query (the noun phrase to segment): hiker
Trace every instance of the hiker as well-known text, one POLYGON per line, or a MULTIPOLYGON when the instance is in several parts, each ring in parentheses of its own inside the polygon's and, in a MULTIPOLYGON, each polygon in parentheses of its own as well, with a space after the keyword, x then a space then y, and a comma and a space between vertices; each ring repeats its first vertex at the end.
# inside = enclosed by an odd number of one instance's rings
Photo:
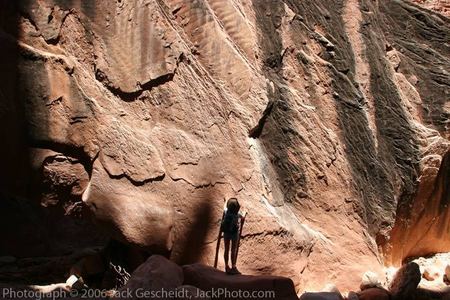
POLYGON ((236 266, 237 255, 238 247, 238 242, 240 233, 239 230, 239 223, 243 221, 244 215, 240 213, 240 206, 238 200, 235 198, 231 198, 227 201, 220 229, 223 233, 224 243, 224 252, 225 270, 227 274, 241 274, 238 270, 236 266), (231 260, 232 266, 230 269, 229 264, 230 242, 231 240, 231 260))

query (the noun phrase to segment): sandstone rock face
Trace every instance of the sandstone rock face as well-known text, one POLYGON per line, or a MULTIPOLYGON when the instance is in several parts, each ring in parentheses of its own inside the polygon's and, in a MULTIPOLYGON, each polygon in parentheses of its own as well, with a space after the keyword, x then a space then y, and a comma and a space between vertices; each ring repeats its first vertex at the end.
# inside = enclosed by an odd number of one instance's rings
POLYGON ((363 1, 154 0, 80 1, 51 0, 47 1, 0 1, 0 130, 2 167, 0 232, 5 243, 0 243, 0 254, 19 257, 56 256, 88 246, 101 245, 110 237, 151 253, 165 253, 178 263, 202 262, 211 264, 214 258, 215 242, 224 199, 234 196, 249 213, 241 242, 238 266, 246 274, 277 274, 292 278, 297 288, 316 290, 332 281, 341 291, 358 285, 362 274, 368 270, 381 274, 382 262, 399 265, 406 257, 450 250, 448 205, 449 199, 449 107, 450 57, 448 38, 450 31, 448 18, 405 1, 363 1))

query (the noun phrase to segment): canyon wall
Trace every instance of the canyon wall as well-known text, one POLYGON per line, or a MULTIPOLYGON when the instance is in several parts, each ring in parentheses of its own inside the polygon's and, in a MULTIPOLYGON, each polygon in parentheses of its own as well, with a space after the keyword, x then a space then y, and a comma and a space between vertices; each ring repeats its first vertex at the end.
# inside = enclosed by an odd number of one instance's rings
POLYGON ((316 289, 331 281, 343 289, 356 286, 365 270, 382 273, 383 264, 399 265, 406 257, 450 250, 448 203, 449 199, 450 31, 449 18, 406 1, 336 0, 311 1, 289 0, 125 0, 109 1, 42 0, 36 1, 1 1, 0 95, 2 179, 0 255, 23 257, 59 256, 91 245, 104 245, 109 236, 146 253, 164 253, 179 263, 200 261, 212 264, 224 199, 236 196, 248 214, 241 243, 239 265, 243 273, 284 275, 292 278, 299 289, 316 289))

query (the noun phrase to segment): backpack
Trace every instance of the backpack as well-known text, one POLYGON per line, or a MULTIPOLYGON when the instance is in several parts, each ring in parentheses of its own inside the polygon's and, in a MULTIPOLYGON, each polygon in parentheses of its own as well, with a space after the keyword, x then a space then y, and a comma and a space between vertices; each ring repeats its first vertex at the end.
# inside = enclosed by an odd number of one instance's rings
POLYGON ((228 211, 224 213, 224 214, 221 225, 221 230, 222 232, 233 233, 237 233, 239 228, 238 227, 238 214, 232 213, 228 211))

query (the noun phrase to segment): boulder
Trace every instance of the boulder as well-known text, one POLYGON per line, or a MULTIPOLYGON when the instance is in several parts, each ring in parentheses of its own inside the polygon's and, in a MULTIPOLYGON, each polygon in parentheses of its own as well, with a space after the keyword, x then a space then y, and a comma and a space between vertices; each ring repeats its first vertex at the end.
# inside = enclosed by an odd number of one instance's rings
POLYGON ((348 294, 346 299, 349 300, 359 300, 358 294, 352 291, 351 290, 348 294))
POLYGON ((217 292, 210 298, 223 299, 246 299, 254 297, 261 299, 281 299, 298 299, 292 280, 288 278, 279 276, 267 276, 263 275, 259 276, 245 275, 230 275, 211 267, 200 264, 183 265, 184 280, 183 284, 192 285, 206 292, 217 292))
POLYGON ((444 282, 446 282, 448 284, 450 280, 450 265, 448 265, 445 267, 444 282))
POLYGON ((182 285, 183 281, 183 272, 182 268, 160 255, 152 255, 147 261, 140 266, 132 273, 129 281, 120 289, 116 295, 116 298, 121 299, 136 299, 152 297, 157 297, 163 299, 176 298, 168 295, 171 293, 175 293, 176 288, 182 285), (152 292, 164 292, 162 295, 150 296, 152 292))
POLYGON ((382 286, 378 276, 378 274, 368 271, 363 274, 362 279, 360 286, 360 290, 364 290, 369 288, 380 287, 382 286))
MULTIPOLYGON (((363 300, 389 300, 390 296, 389 292, 384 289, 380 288, 368 288, 358 293, 358 298, 356 299, 363 300)), ((411 299, 409 298, 404 298, 407 299, 411 299)))
POLYGON ((421 279, 421 275, 419 265, 413 262, 411 262, 404 265, 398 270, 393 279, 389 287, 389 291, 390 291, 394 299, 411 299, 419 284, 421 279))
POLYGON ((301 295, 300 300, 343 300, 343 298, 341 294, 333 292, 322 292, 312 293, 308 292, 301 295))
POLYGON ((434 281, 440 278, 441 276, 441 272, 438 268, 431 266, 429 266, 424 269, 424 271, 422 277, 429 281, 434 281))

